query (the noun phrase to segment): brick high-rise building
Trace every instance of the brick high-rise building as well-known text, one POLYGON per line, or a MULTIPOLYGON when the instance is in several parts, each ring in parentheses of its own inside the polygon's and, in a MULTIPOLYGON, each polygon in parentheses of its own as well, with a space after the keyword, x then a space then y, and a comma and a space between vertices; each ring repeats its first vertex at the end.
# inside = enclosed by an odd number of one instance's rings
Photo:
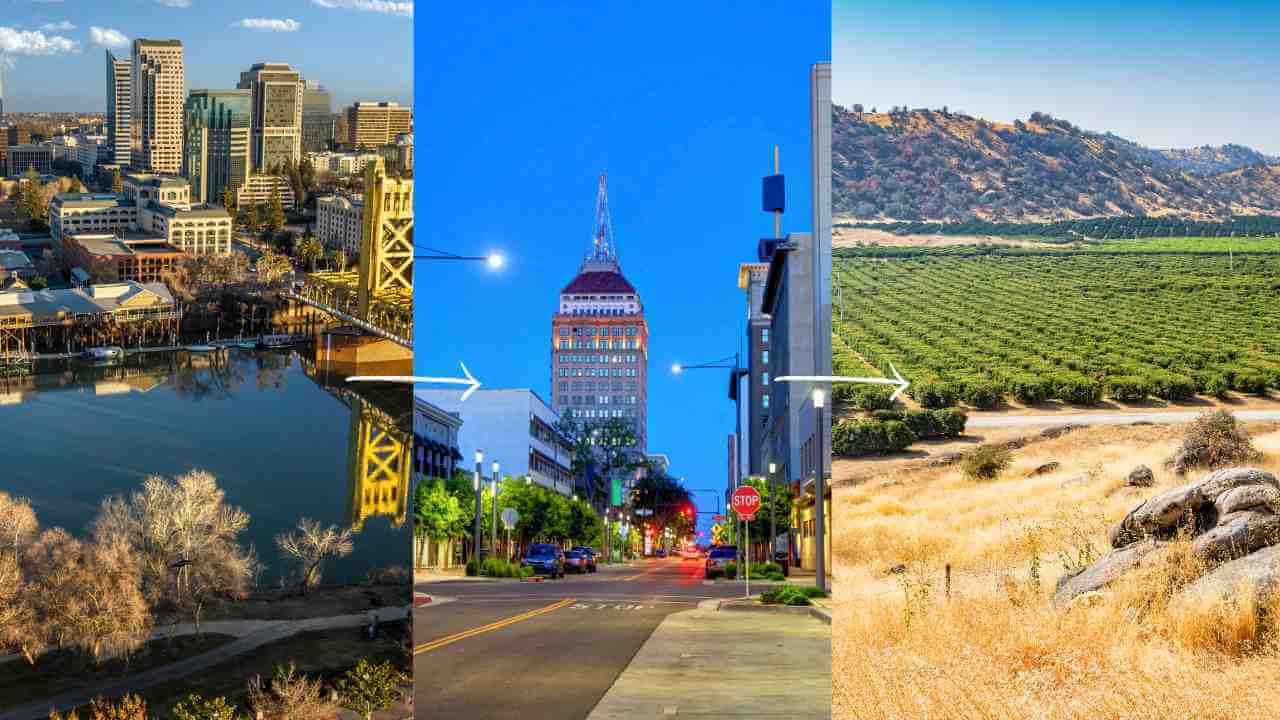
POLYGON ((180 173, 183 159, 184 105, 186 94, 182 42, 177 40, 157 40, 135 39, 132 46, 131 83, 131 132, 133 137, 131 164, 135 170, 174 175, 180 173))
POLYGON ((617 417, 633 423, 637 438, 636 452, 644 453, 647 446, 647 364, 648 330, 639 293, 624 276, 615 253, 607 202, 605 175, 600 175, 595 232, 591 249, 574 278, 560 291, 558 308, 552 319, 552 365, 551 370, 553 409, 562 417, 591 426, 617 417))

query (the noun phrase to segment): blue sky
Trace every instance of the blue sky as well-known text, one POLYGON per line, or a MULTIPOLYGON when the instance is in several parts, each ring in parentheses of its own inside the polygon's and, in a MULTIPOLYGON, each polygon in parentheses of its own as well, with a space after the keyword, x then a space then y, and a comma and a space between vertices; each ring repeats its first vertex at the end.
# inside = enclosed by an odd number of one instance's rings
POLYGON ((1280 114, 1280 87, 1276 83, 1280 44, 1275 42, 1275 29, 1280 26, 1280 3, 1251 0, 1207 3, 1203 0, 1066 3, 918 0, 909 4, 887 0, 833 0, 833 99, 843 105, 857 102, 882 109, 895 105, 942 107, 993 120, 1025 119, 1032 111, 1044 111, 1090 130, 1109 131, 1153 147, 1182 147, 1233 142, 1280 155, 1280 135, 1275 133, 1273 118, 1280 114))
POLYGON ((274 2, 235 0, 123 0, 109 3, 90 0, 0 0, 0 55, 8 56, 5 74, 5 109, 13 111, 103 111, 105 100, 104 46, 114 44, 116 55, 128 55, 128 39, 141 38, 179 39, 184 42, 187 88, 233 88, 241 72, 257 61, 284 61, 300 71, 304 78, 318 80, 334 93, 335 109, 359 99, 412 102, 412 3, 383 0, 282 0, 274 2))
MULTIPOLYGON (((772 217, 760 211, 760 178, 772 170, 772 146, 779 143, 790 196, 783 230, 808 231, 811 226, 809 187, 809 67, 830 57, 830 5, 785 3, 611 3, 608 10, 569 3, 511 3, 502 15, 463 8, 433 13, 432 24, 418 27, 417 95, 416 242, 460 254, 504 253, 509 265, 495 274, 478 263, 418 261, 416 269, 416 362, 419 375, 457 374, 459 360, 490 387, 531 387, 549 401, 550 321, 560 289, 572 279, 590 242, 598 172, 607 169, 615 239, 624 272, 641 294, 652 336, 649 361, 649 450, 669 454, 673 472, 693 488, 722 492, 726 481, 726 436, 734 431, 733 405, 727 398, 727 372, 695 371, 676 377, 668 370, 673 362, 696 363, 731 355, 738 347, 745 316, 745 297, 736 285, 738 263, 753 260, 757 238, 772 235, 772 217)), ((704 509, 714 500, 699 492, 704 509)))

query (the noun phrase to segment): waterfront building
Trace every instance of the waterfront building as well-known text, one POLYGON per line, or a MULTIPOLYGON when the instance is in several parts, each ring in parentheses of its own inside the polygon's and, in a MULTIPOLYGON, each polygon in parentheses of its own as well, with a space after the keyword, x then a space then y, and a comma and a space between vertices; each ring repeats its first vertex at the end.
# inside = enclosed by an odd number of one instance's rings
POLYGON ((276 175, 254 173, 239 188, 236 195, 236 207, 247 207, 251 205, 265 206, 269 205, 274 194, 279 194, 283 208, 288 209, 295 207, 295 198, 292 187, 287 177, 276 175))
POLYGON ((132 143, 131 167, 135 170, 167 174, 180 174, 183 158, 183 108, 185 97, 185 75, 182 43, 177 40, 159 40, 135 39, 132 45, 131 83, 132 143))
POLYGON ((251 96, 251 149, 252 167, 255 172, 272 173, 300 160, 302 142, 303 86, 299 73, 284 63, 256 63, 247 71, 241 73, 237 88, 249 91, 251 96))
POLYGON ((463 403, 459 390, 425 388, 415 390, 415 402, 420 400, 458 417, 463 423, 456 440, 462 458, 458 461, 463 469, 472 470, 476 450, 483 451, 485 481, 491 477, 491 463, 498 462, 502 476, 526 477, 535 483, 569 496, 575 491, 572 469, 572 449, 570 440, 557 431, 559 415, 532 389, 494 389, 481 387, 463 403))
POLYGON ((109 151, 106 163, 123 167, 128 165, 131 160, 132 87, 131 72, 132 62, 130 58, 117 59, 110 50, 106 50, 106 120, 105 127, 109 151))
POLYGON ((318 81, 308 80, 304 82, 302 101, 302 150, 307 153, 328 150, 334 139, 335 116, 333 112, 331 94, 318 81))
POLYGON ((394 144, 398 135, 412 132, 412 109, 393 102, 357 102, 346 109, 347 131, 344 143, 352 149, 376 148, 383 145, 394 144))
POLYGON ((615 250, 608 210, 604 175, 599 180, 595 232, 590 250, 573 278, 560 292, 558 305, 551 322, 551 368, 552 406, 556 412, 588 427, 612 419, 621 419, 633 425, 637 441, 634 450, 643 454, 647 445, 647 386, 648 328, 638 290, 623 276, 615 250))
POLYGON ((0 249, 0 281, 8 281, 14 279, 28 281, 37 274, 34 265, 26 253, 18 249, 0 249))
POLYGON ((229 191, 233 199, 245 183, 250 171, 250 91, 238 90, 192 90, 185 104, 185 134, 183 174, 191 184, 192 199, 198 203, 222 203, 224 191, 229 191))
POLYGON ((148 234, 135 231, 119 236, 113 233, 91 233, 63 234, 61 244, 63 268, 78 285, 127 281, 147 282, 162 282, 176 267, 184 253, 170 244, 148 234))
POLYGON ((38 339, 37 348, 64 350, 69 347, 74 349, 111 344, 134 347, 160 341, 170 344, 176 340, 181 311, 164 283, 141 283, 127 281, 80 288, 34 291, 26 288, 0 291, 0 353, 29 351, 38 339))
POLYGON ((360 194, 346 195, 341 194, 316 198, 316 238, 325 249, 340 249, 352 256, 358 255, 362 233, 363 221, 363 198, 360 194))

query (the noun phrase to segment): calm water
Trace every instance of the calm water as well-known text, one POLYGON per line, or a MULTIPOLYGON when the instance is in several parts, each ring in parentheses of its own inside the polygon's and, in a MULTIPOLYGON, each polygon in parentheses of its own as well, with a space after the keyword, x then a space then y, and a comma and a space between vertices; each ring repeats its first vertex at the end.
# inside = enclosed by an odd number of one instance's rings
MULTIPOLYGON (((117 366, 97 367, 78 361, 42 364, 33 377, 0 379, 0 425, 7 451, 0 477, 0 490, 30 498, 42 527, 61 526, 76 535, 86 534, 103 498, 133 492, 148 475, 174 476, 196 468, 214 473, 228 500, 250 514, 250 524, 240 541, 254 546, 266 567, 260 582, 274 585, 284 569, 273 539, 304 517, 349 527, 359 511, 350 445, 361 414, 351 408, 366 403, 366 415, 389 416, 407 422, 410 391, 386 386, 354 393, 336 379, 327 385, 309 377, 303 357, 292 353, 234 349, 206 355, 181 352, 132 356, 117 366)), ((325 582, 358 580, 370 569, 410 563, 409 522, 395 528, 392 517, 374 516, 363 521, 352 556, 326 564, 325 582)))

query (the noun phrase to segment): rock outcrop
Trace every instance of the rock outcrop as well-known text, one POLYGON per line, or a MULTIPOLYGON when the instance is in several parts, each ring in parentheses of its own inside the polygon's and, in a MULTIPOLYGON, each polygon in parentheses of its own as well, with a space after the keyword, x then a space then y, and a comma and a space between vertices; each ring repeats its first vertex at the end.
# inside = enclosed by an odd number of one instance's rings
POLYGON ((1193 552, 1213 569, 1183 591, 1201 593, 1220 590, 1237 580, 1246 579, 1261 588, 1270 588, 1269 583, 1280 582, 1280 496, 1280 483, 1273 474, 1256 468, 1232 468, 1211 472, 1195 481, 1154 495, 1130 510, 1108 534, 1112 550, 1084 570, 1060 578, 1053 598, 1056 605, 1064 606, 1083 593, 1097 591, 1144 564, 1158 562, 1163 553, 1158 552, 1182 532, 1190 537, 1193 552))

